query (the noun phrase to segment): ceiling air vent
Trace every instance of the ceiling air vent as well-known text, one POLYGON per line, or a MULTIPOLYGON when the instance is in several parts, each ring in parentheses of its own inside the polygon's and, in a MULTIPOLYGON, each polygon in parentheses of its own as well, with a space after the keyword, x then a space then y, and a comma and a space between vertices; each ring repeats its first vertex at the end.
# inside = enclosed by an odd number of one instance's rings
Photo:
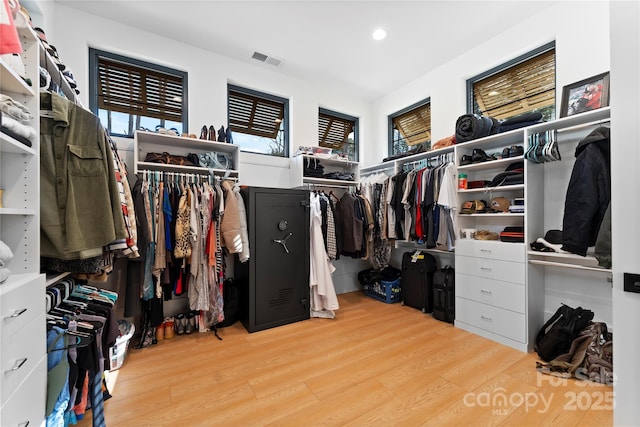
POLYGON ((266 55, 258 52, 254 52, 252 56, 252 58, 258 61, 269 64, 275 67, 280 67, 284 61, 278 58, 266 55))

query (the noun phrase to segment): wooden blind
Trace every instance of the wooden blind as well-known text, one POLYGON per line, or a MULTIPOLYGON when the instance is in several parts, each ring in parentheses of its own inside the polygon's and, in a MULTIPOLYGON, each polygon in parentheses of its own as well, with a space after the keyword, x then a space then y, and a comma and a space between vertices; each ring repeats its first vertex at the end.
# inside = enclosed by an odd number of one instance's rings
POLYGON ((276 139, 282 120, 284 120, 284 103, 259 97, 249 94, 232 90, 229 90, 228 99, 228 104, 229 126, 233 132, 235 132, 273 139, 276 139))
POLYGON ((431 108, 430 104, 426 104, 413 110, 393 118, 393 122, 408 146, 416 145, 431 140, 430 119, 431 108))
POLYGON ((550 50, 501 72, 475 82, 473 86, 474 98, 480 111, 475 112, 499 119, 505 119, 523 113, 543 108, 555 104, 555 50, 550 50))
POLYGON ((98 107, 102 109, 145 117, 149 117, 176 122, 182 122, 183 79, 178 76, 167 74, 157 71, 118 62, 100 56, 98 60, 98 107))
POLYGON ((319 146, 340 150, 347 141, 349 135, 353 132, 354 126, 354 121, 329 115, 323 113, 319 113, 319 146))

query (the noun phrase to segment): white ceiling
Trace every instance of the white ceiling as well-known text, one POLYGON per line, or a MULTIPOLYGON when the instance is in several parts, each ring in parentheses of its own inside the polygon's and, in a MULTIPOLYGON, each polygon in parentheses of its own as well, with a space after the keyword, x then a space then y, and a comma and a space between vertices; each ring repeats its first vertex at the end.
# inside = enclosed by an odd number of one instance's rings
POLYGON ((174 1, 55 0, 59 3, 110 19, 261 67, 267 67, 289 76, 332 85, 344 85, 368 100, 372 101, 409 82, 500 33, 553 3, 536 1, 295 1, 213 1, 174 1), (285 60, 279 69, 250 58, 254 51, 285 60), (386 29, 389 37, 381 41, 372 40, 372 32, 379 27, 386 29))

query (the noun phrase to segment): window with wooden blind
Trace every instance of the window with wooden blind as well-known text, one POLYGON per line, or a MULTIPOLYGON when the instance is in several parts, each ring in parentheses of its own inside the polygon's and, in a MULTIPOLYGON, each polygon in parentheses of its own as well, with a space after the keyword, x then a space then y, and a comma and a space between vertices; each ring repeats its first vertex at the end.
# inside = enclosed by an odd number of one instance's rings
POLYGON ((509 62, 468 80, 469 112, 480 114, 498 119, 505 119, 528 112, 541 112, 546 121, 555 119, 555 43, 551 43, 519 57, 509 62))
POLYGON ((187 73, 150 63, 90 48, 90 108, 100 118, 103 125, 112 135, 132 137, 135 129, 146 129, 154 131, 159 128, 173 129, 179 134, 188 133, 187 112, 187 73))
POLYGON ((395 113, 389 116, 389 154, 393 155, 402 153, 414 148, 422 143, 427 151, 430 147, 431 141, 431 112, 430 97, 413 105, 395 113))
POLYGON ((239 145, 242 151, 285 157, 288 157, 289 150, 288 141, 288 100, 286 99, 233 85, 228 85, 228 125, 232 131, 234 144, 239 145))
POLYGON ((333 153, 342 154, 351 161, 358 161, 358 118, 321 108, 319 109, 318 130, 318 144, 322 147, 331 148, 333 153))

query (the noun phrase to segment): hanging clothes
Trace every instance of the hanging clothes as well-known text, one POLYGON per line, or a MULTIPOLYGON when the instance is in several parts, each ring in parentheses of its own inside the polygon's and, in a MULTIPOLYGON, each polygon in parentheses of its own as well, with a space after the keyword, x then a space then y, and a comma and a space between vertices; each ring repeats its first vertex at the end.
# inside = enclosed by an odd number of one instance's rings
POLYGON ((311 303, 311 317, 335 317, 333 311, 339 309, 339 305, 335 291, 331 275, 336 270, 326 253, 322 231, 322 216, 319 195, 312 193, 310 195, 310 281, 311 303))

